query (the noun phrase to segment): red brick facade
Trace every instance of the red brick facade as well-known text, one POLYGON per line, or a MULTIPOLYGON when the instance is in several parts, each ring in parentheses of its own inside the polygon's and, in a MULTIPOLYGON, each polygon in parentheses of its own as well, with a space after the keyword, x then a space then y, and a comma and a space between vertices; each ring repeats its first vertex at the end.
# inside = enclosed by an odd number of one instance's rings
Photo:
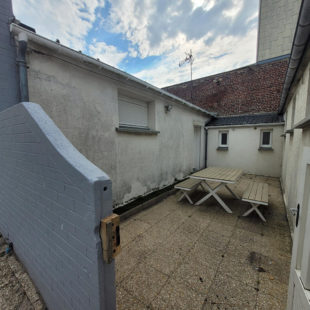
POLYGON ((200 107, 212 112, 216 112, 220 115, 234 115, 265 112, 276 112, 279 106, 282 88, 284 81, 289 58, 279 60, 262 64, 256 64, 226 72, 198 79, 191 82, 187 82, 170 86, 163 89, 200 107))

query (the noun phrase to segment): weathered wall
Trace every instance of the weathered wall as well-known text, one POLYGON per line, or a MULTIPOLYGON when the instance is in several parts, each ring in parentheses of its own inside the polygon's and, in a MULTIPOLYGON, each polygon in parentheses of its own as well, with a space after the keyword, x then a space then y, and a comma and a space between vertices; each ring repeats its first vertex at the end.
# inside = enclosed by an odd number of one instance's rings
MULTIPOLYGON (((136 197, 173 183, 176 178, 182 178, 194 169, 194 122, 199 123, 202 127, 208 118, 206 114, 197 112, 178 103, 167 100, 155 93, 129 81, 115 77, 110 72, 98 71, 96 67, 84 66, 80 63, 69 63, 73 60, 56 58, 40 47, 41 54, 33 52, 28 55, 30 100, 40 104, 74 146, 92 162, 107 172, 111 178, 113 185, 113 199, 115 204, 122 204, 136 197), (119 91, 142 97, 153 103, 154 123, 154 128, 161 133, 155 135, 139 135, 117 132, 115 128, 119 126, 118 109, 118 95, 119 91), (164 104, 172 104, 172 112, 165 113, 164 104)), ((204 164, 204 130, 201 129, 201 168, 204 164)))
POLYGON ((0 101, 0 111, 1 111, 17 103, 18 103, 19 99, 17 65, 16 62, 16 54, 15 41, 11 37, 9 29, 9 20, 13 17, 11 0, 1 0, 0 3, 0 69, 0 94, 1 92, 0 101))
MULTIPOLYGON (((304 147, 310 147, 310 129, 294 129, 293 133, 287 133, 285 139, 283 158, 283 163, 281 179, 284 194, 284 198, 287 209, 292 208, 296 208, 297 204, 297 196, 299 187, 304 185, 299 183, 304 181, 300 179, 300 174, 299 167, 304 147)), ((295 97, 295 102, 294 125, 307 116, 310 116, 310 101, 309 86, 310 80, 309 78, 310 64, 306 67, 302 79, 300 80, 292 98, 289 103, 286 110, 286 129, 292 129, 292 121, 293 103, 295 97)), ((292 214, 288 211, 288 216, 291 223, 293 222, 292 214)))
POLYGON ((257 61, 260 61, 288 54, 291 52, 292 43, 295 30, 301 2, 301 0, 260 0, 259 26, 258 35, 257 61))
POLYGON ((245 171, 243 172, 266 176, 279 177, 281 173, 283 142, 283 138, 279 136, 283 133, 283 125, 277 126, 260 126, 238 127, 225 128, 208 129, 208 151, 207 162, 208 166, 220 166, 236 168, 240 168, 245 171), (272 137, 272 151, 258 150, 260 142, 260 129, 272 129, 273 132, 272 137), (218 137, 220 130, 229 130, 229 138, 228 142, 229 146, 227 151, 217 150, 219 138, 218 137))
POLYGON ((0 169, 1 173, 0 184, 0 232, 14 244, 14 249, 41 293, 49 309, 115 309, 114 263, 107 265, 103 264, 101 244, 99 233, 100 219, 112 213, 111 182, 107 175, 91 163, 72 146, 42 109, 38 105, 31 103, 21 103, 0 113, 0 169))

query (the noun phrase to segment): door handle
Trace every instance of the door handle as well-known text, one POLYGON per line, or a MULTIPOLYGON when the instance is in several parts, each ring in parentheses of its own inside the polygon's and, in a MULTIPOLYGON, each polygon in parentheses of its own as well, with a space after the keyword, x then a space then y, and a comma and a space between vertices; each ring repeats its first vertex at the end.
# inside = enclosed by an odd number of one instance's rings
POLYGON ((297 227, 299 222, 299 214, 300 210, 300 206, 298 203, 297 208, 290 208, 290 213, 291 211, 292 216, 296 216, 295 226, 297 227))
POLYGON ((299 220, 300 206, 298 203, 297 208, 296 221, 295 225, 296 223, 296 227, 298 227, 299 220))

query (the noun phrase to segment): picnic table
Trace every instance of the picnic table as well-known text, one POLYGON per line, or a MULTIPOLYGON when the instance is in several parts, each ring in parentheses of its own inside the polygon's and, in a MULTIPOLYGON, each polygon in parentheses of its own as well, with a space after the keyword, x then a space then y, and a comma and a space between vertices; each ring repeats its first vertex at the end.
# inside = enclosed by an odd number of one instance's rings
POLYGON ((218 196, 217 192, 220 188, 224 187, 237 199, 241 199, 229 188, 228 184, 233 184, 237 182, 240 177, 244 172, 240 169, 227 168, 217 167, 209 167, 199 171, 191 175, 190 174, 190 178, 202 180, 205 188, 208 193, 204 197, 198 201, 195 205, 199 205, 208 199, 213 196, 219 203, 224 209, 227 213, 232 213, 231 209, 227 206, 223 200, 218 196), (218 182, 218 185, 212 189, 208 182, 218 182))

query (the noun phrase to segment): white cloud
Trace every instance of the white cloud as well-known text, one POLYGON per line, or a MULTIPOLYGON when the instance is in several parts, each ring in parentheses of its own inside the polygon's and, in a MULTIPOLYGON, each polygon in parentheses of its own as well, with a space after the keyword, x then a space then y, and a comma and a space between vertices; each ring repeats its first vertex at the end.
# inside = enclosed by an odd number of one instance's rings
POLYGON ((241 10, 243 6, 244 0, 233 0, 233 6, 227 10, 225 10, 223 11, 223 15, 226 17, 235 18, 237 15, 241 10))
MULTIPOLYGON (((190 76, 189 64, 179 68, 177 63, 185 57, 184 53, 192 49, 195 59, 193 66, 193 79, 239 67, 255 61, 257 28, 257 18, 258 0, 181 0, 177 2, 173 1, 139 0, 112 0, 109 18, 110 29, 115 32, 124 34, 126 38, 134 45, 138 55, 142 58, 149 56, 161 55, 161 61, 156 63, 156 67, 142 70, 134 75, 160 87, 188 80, 190 76)), ((131 49, 129 55, 135 55, 131 49)))
POLYGON ((137 47, 142 58, 149 56, 160 55, 164 53, 169 53, 174 49, 179 48, 183 45, 184 41, 195 40, 208 36, 208 45, 220 35, 236 35, 240 36, 245 35, 252 26, 251 22, 254 21, 248 19, 257 9, 258 4, 257 0, 226 0, 210 1, 192 0, 170 1, 142 0, 115 0, 110 1, 111 7, 109 18, 110 27, 111 31, 124 34, 129 41, 137 47))
POLYGON ((89 30, 91 29, 96 17, 95 11, 97 7, 104 7, 104 0, 77 0, 73 1, 69 0, 54 0, 50 1, 30 0, 13 0, 13 8, 16 18, 21 20, 24 23, 35 28, 39 34, 54 40, 58 38, 61 43, 77 50, 85 50, 85 38, 89 30))
POLYGON ((61 43, 77 50, 88 51, 91 56, 114 66, 118 66, 128 56, 139 59, 151 56, 160 56, 162 60, 156 62, 156 67, 151 68, 140 71, 135 75, 158 86, 164 86, 188 80, 190 76, 189 71, 189 64, 179 68, 177 63, 185 57, 184 53, 192 49, 195 59, 193 67, 193 78, 197 78, 211 74, 232 69, 255 61, 256 43, 258 0, 183 0, 175 1, 153 0, 110 0, 110 10, 107 17, 98 16, 99 12, 96 8, 104 6, 104 0, 13 0, 14 11, 17 18, 29 25, 35 27, 38 33, 54 40, 58 37, 61 43), (128 52, 119 51, 116 44, 109 45, 99 39, 86 46, 86 40, 88 33, 94 25, 95 19, 99 28, 103 27, 104 31, 112 32, 129 41, 128 52))
POLYGON ((103 62, 104 62, 112 66, 113 66, 117 67, 123 59, 127 56, 127 52, 120 52, 116 47, 112 45, 108 45, 104 42, 98 42, 94 41, 89 47, 89 55, 97 59, 98 58, 103 62))
POLYGON ((215 4, 216 1, 214 0, 191 0, 193 4, 193 10, 199 7, 201 7, 205 10, 207 11, 211 9, 215 4))
POLYGON ((190 68, 189 64, 185 65, 180 68, 178 66, 179 61, 185 57, 184 51, 188 51, 192 49, 195 58, 193 66, 193 80, 202 77, 237 68, 255 62, 256 50, 256 29, 254 29, 241 39, 233 36, 219 37, 211 44, 211 46, 206 47, 204 42, 201 40, 195 42, 191 41, 185 44, 183 50, 175 50, 164 57, 162 61, 153 68, 146 70, 142 70, 134 75, 152 84, 161 87, 190 80, 190 68))

